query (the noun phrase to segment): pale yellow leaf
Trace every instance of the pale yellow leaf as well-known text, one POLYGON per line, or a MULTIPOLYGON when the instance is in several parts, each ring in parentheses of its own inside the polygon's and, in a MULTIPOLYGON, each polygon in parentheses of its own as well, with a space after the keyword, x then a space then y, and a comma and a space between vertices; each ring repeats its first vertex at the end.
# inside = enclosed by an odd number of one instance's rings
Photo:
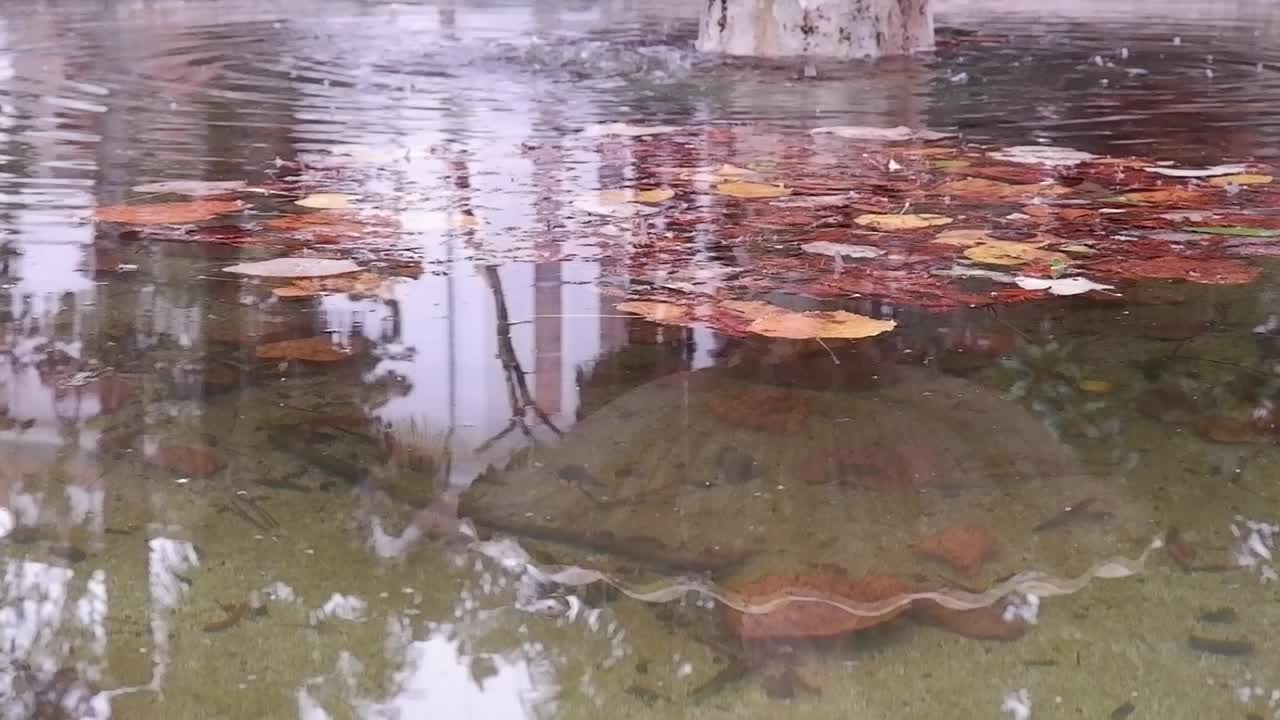
POLYGON ((932 226, 945 225, 953 222, 952 218, 934 214, 865 214, 855 217, 854 222, 860 225, 886 231, 915 229, 932 226))
POLYGON ((1268 184, 1273 181, 1273 177, 1269 175, 1255 174, 1238 174, 1215 177, 1209 180, 1209 184, 1219 187, 1226 187, 1230 185, 1255 185, 1268 184))
POLYGON ((602 203, 616 204, 636 202, 641 203, 659 203, 671 199, 675 193, 667 187, 647 190, 623 189, 617 189, 598 191, 597 196, 602 203))
POLYGON ((624 312, 629 312, 642 316, 648 320, 658 323, 684 325, 692 320, 692 314, 689 309, 676 304, 654 301, 630 301, 617 304, 616 308, 624 312))
POLYGON ((318 209, 340 209, 350 207, 351 201, 356 200, 358 196, 340 193, 314 193, 298 200, 294 203, 303 207, 318 209))
POLYGON ((964 255, 974 261, 984 264, 1007 266, 1036 262, 1048 263, 1053 262, 1066 263, 1069 259, 1063 254, 1040 249, 1037 242, 1032 244, 1008 241, 991 240, 968 248, 964 251, 964 255))
POLYGON ((891 320, 881 320, 843 311, 820 311, 800 312, 790 311, 767 303, 752 301, 727 301, 722 303, 722 307, 744 316, 752 321, 747 329, 751 332, 770 337, 795 339, 836 338, 854 339, 874 336, 892 330, 897 324, 891 320))
POLYGON ((790 194, 791 190, 778 185, 741 181, 732 181, 719 184, 716 188, 717 192, 723 195, 739 198, 762 199, 782 197, 790 194))

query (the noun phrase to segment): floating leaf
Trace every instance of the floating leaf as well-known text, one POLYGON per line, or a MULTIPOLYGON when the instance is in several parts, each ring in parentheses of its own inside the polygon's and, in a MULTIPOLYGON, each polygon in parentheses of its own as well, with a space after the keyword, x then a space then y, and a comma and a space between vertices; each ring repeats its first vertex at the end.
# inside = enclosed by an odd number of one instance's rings
POLYGON ((732 181, 718 184, 715 190, 720 194, 738 198, 759 199, 783 197, 790 194, 791 190, 778 185, 741 181, 732 181))
POLYGON ((865 214, 854 218, 854 223, 884 231, 904 230, 950 224, 954 219, 945 216, 933 214, 865 214))
POLYGON ((270 260, 235 265, 224 268, 224 272, 262 277, 293 278, 319 277, 344 274, 359 271, 361 267, 350 260, 343 260, 316 258, 278 258, 270 260))
POLYGON ((355 274, 332 277, 303 278, 294 281, 286 286, 272 289, 272 294, 281 299, 308 299, 328 294, 345 293, 363 297, 392 298, 391 286, 402 279, 392 278, 369 272, 360 272, 355 274))
POLYGON ((990 154, 994 158, 1022 164, 1033 164, 1060 167, 1072 166, 1097 159, 1099 156, 1090 153, 1069 148, 1044 145, 1026 145, 1010 147, 990 154))
POLYGON ((1071 193, 1070 189, 1053 183, 1039 184, 1032 183, 1024 184, 1012 184, 983 178, 968 177, 944 182, 935 188, 934 193, 984 200, 1028 201, 1038 197, 1053 197, 1071 193))
POLYGON ((967 248, 963 254, 971 260, 984 264, 1007 266, 1029 263, 1039 263, 1068 262, 1068 258, 1064 254, 1039 249, 1039 243, 1030 244, 1011 241, 992 240, 967 248))
POLYGON ((727 301, 702 307, 701 313, 677 304, 652 301, 637 301, 618 304, 618 309, 640 315, 653 322, 678 325, 704 325, 716 326, 717 322, 731 326, 718 328, 727 332, 744 331, 770 337, 796 339, 829 338, 855 339, 874 336, 893 329, 897 325, 891 320, 880 320, 843 311, 822 311, 800 312, 790 311, 768 303, 753 301, 727 301))
POLYGON ((1120 259, 1091 264, 1093 270, 1123 277, 1151 279, 1177 279, 1206 284, 1218 284, 1229 285, 1250 283, 1262 274, 1257 268, 1237 260, 1198 259, 1181 257, 1160 257, 1148 259, 1120 259))
POLYGON ((338 362, 361 354, 367 350, 368 343, 363 337, 354 336, 349 344, 339 344, 327 334, 313 337, 267 343, 258 346, 255 352, 257 358, 261 360, 296 360, 310 362, 338 362))
POLYGON ((986 230, 969 228, 945 230, 936 235, 931 242, 962 247, 970 247, 981 244, 1008 242, 1014 242, 1039 247, 1052 243, 1061 242, 1061 238, 1046 233, 1032 232, 1013 234, 1006 232, 1000 232, 998 237, 995 232, 986 230))
POLYGON ((884 250, 871 246, 846 244, 827 241, 817 241, 802 245, 801 249, 809 253, 825 255, 833 257, 857 259, 858 258, 872 258, 884 256, 884 250))
POLYGON ((295 201, 295 204, 306 208, 331 210, 347 208, 351 206, 352 201, 358 199, 358 196, 340 193, 315 193, 295 201))
POLYGON ((1247 165, 1233 164, 1198 168, 1152 167, 1142 168, 1148 172, 1171 177, 1186 178, 1199 178, 1230 175, 1245 173, 1248 169, 1247 165))
POLYGON ((1174 188, 1148 191, 1138 191, 1125 193, 1116 199, 1123 201, 1148 204, 1157 203, 1180 204, 1197 204, 1203 202, 1205 198, 1201 193, 1194 191, 1174 188))
POLYGON ((1065 296, 1075 295, 1097 290, 1107 290, 1114 289, 1113 286, 1099 283, 1080 277, 1053 279, 1036 278, 1019 276, 1015 280, 1016 284, 1023 289, 1032 290, 1048 290, 1052 295, 1065 296))
POLYGON ((197 200, 193 201, 114 206, 99 208, 94 211, 94 218, 99 221, 141 225, 172 224, 187 224, 207 220, 220 215, 245 209, 248 205, 238 200, 197 200))
POLYGON ((1280 230, 1274 229, 1238 226, 1196 226, 1183 228, 1183 230, 1195 233, 1229 236, 1270 238, 1271 237, 1280 237, 1280 230))
POLYGON ((659 208, 634 202, 621 201, 606 194, 620 191, 597 191, 584 193, 580 195, 571 202, 572 206, 580 210, 593 214, 614 218, 624 219, 653 214, 659 212, 659 208))
POLYGON ((1243 186, 1269 184, 1274 180, 1273 176, 1258 174, 1237 174, 1215 177, 1209 180, 1209 184, 1218 187, 1227 187, 1231 185, 1243 186))
POLYGON ((630 137, 640 137, 664 134, 680 131, 682 127, 660 125, 646 126, 634 125, 622 122, 614 122, 591 125, 584 128, 582 132, 584 136, 593 137, 613 136, 630 137))
POLYGON ((138 185, 131 188, 134 192, 153 193, 168 193, 196 197, 219 195, 244 189, 247 184, 244 180, 222 181, 176 180, 150 183, 138 185))
POLYGON ((809 132, 814 135, 829 134, 848 139, 881 142, 894 142, 914 140, 935 140, 950 137, 951 134, 927 130, 916 130, 903 126, 887 128, 860 126, 830 126, 815 128, 809 132))
POLYGON ((966 168, 972 165, 970 161, 958 159, 945 159, 933 161, 929 164, 932 168, 945 171, 951 171, 966 168))
POLYGON ((892 330, 897 324, 891 320, 880 320, 843 311, 828 311, 795 312, 783 309, 768 303, 752 301, 724 301, 721 306, 752 320, 747 329, 751 332, 770 337, 797 339, 826 338, 841 338, 852 339, 870 337, 892 330))
POLYGON ((616 308, 624 312, 628 312, 640 315, 653 322, 664 324, 672 324, 683 325, 693 320, 693 314, 690 309, 677 304, 652 301, 630 301, 617 304, 616 308))
POLYGON ((619 189, 599 191, 596 195, 602 203, 659 203, 671 199, 675 193, 667 187, 649 190, 619 189))

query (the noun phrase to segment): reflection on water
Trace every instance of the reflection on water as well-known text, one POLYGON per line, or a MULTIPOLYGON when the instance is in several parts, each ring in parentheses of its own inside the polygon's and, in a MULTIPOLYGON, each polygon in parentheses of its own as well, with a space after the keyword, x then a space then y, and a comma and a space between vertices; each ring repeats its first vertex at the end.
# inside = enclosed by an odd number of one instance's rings
POLYGON ((15 4, 0 13, 0 718, 452 717, 754 716, 784 707, 811 717, 1280 717, 1280 657, 1270 640, 1274 612, 1276 280, 1265 258, 1261 280, 1239 288, 1157 281, 1126 288, 1123 298, 1070 298, 989 308, 862 300, 850 308, 899 321, 893 334, 825 346, 645 322, 613 309, 623 296, 731 282, 759 256, 727 236, 770 237, 755 217, 690 229, 706 242, 653 274, 652 256, 675 227, 637 216, 583 222, 569 202, 585 191, 635 186, 667 158, 656 141, 580 141, 583 126, 618 121, 701 126, 680 147, 692 166, 787 155, 776 131, 837 124, 930 127, 980 142, 1065 144, 1087 151, 1209 163, 1274 158, 1280 136, 1273 7, 1174 3, 1117 16, 1113 5, 1049 17, 975 3, 946 5, 937 56, 849 66, 713 60, 692 53, 693 10, 672 5, 292 3, 286 12, 255 2, 15 4), (166 180, 245 181, 253 214, 231 213, 177 229, 93 221, 94 208, 161 199, 129 188, 166 180), (219 272, 286 253, 354 259, 377 276, 343 292, 219 272), (280 199, 281 188, 376 198, 376 212, 357 223, 309 223, 280 199))

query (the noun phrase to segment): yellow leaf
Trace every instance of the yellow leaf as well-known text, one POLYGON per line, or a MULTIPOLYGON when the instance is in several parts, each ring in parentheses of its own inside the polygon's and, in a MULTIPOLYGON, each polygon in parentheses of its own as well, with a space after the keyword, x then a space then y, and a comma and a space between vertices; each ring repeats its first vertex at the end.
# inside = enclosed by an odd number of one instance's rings
POLYGON ((1009 241, 991 240, 965 249, 964 255, 974 261, 984 264, 1008 266, 1034 262, 1055 262, 1064 263, 1068 262, 1068 257, 1060 253, 1042 250, 1038 247, 1039 243, 1024 243, 1009 241))
POLYGON ((294 203, 303 207, 318 209, 340 209, 350 207, 351 201, 356 200, 359 196, 339 193, 314 193, 298 200, 294 203))
POLYGON ((1078 382, 1078 387, 1085 392, 1096 394, 1105 394, 1111 392, 1112 388, 1111 383, 1102 380, 1090 379, 1083 379, 1078 382))
POLYGON ((646 190, 624 189, 617 189, 600 191, 597 196, 602 203, 617 204, 633 202, 646 203, 659 203, 670 199, 676 194, 672 190, 664 188, 646 190))
POLYGON ((630 301, 617 304, 616 308, 624 312, 628 312, 640 315, 650 321, 665 324, 674 324, 681 325, 689 323, 692 319, 692 314, 689 309, 677 304, 653 301, 630 301))
POLYGON ((1215 177, 1209 180, 1209 184, 1219 187, 1226 187, 1230 185, 1258 185, 1272 183, 1273 177, 1269 175, 1253 174, 1237 174, 1215 177))
POLYGON ((1120 196, 1123 200, 1142 203, 1168 203, 1193 204, 1203 201, 1203 196, 1199 193, 1191 190, 1173 189, 1164 189, 1160 190, 1129 192, 1120 196))
POLYGON ((938 233, 931 242, 951 245, 959 247, 970 247, 982 244, 1009 242, 1020 245, 1029 245, 1033 247, 1041 247, 1047 244, 1061 242, 1062 238, 1042 232, 1028 233, 1028 237, 1022 237, 1015 241, 1008 240, 993 236, 988 230, 974 229, 952 229, 938 233))
POLYGON ((1092 254, 1097 252, 1096 250, 1088 246, 1080 244, 1073 244, 1059 247, 1059 250, 1066 252, 1085 254, 1092 254))
POLYGON ((791 190, 781 186, 768 184, 743 181, 731 181, 719 184, 716 188, 717 192, 723 195, 739 198, 756 199, 762 199, 782 197, 790 194, 791 190))
POLYGON ((971 166, 971 162, 966 160, 956 159, 944 159, 931 162, 931 167, 938 170, 949 171, 961 169, 971 166))
POLYGON ((945 182, 935 188, 934 192, 939 194, 981 199, 1025 201, 1036 197, 1065 195, 1071 192, 1069 188, 1054 184, 1011 184, 982 178, 966 177, 945 182))
POLYGON ((700 314, 691 309, 677 304, 654 301, 632 301, 618 304, 616 309, 637 314, 652 322, 685 326, 697 324, 714 326, 718 316, 739 333, 743 328, 741 321, 746 321, 746 331, 769 337, 797 339, 828 338, 854 339, 874 336, 893 329, 897 324, 891 320, 881 320, 842 311, 825 312, 821 311, 805 312, 790 311, 767 303, 754 301, 726 301, 704 307, 705 312, 700 314))
POLYGON ((369 272, 362 272, 354 274, 334 277, 297 279, 287 286, 273 288, 272 294, 282 299, 305 299, 333 293, 347 293, 358 296, 391 298, 390 286, 395 279, 369 272))
POLYGON ((746 301, 728 301, 721 303, 722 307, 744 316, 752 321, 747 328, 750 332, 770 337, 797 339, 828 338, 841 338, 852 339, 870 337, 892 330, 897 324, 891 320, 880 320, 843 311, 822 311, 800 312, 790 311, 764 302, 746 301))
POLYGON ((855 218, 854 222, 860 225, 886 231, 915 229, 932 226, 945 225, 953 222, 952 218, 934 214, 864 214, 855 218))

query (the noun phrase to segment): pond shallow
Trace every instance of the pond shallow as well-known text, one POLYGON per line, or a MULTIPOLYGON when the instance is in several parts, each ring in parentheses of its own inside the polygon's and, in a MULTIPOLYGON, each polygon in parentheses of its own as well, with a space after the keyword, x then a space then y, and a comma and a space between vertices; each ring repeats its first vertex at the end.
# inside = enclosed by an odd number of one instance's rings
POLYGON ((0 718, 755 717, 778 711, 806 717, 1027 717, 1213 717, 1280 717, 1280 652, 1270 524, 1280 522, 1275 434, 1261 428, 1277 397, 1276 265, 1264 257, 1247 260, 1262 275, 1246 285, 1127 279, 1116 293, 977 306, 907 297, 803 296, 766 275, 777 267, 817 284, 776 242, 769 217, 704 193, 675 200, 700 237, 695 252, 665 256, 678 213, 612 218, 586 215, 571 202, 585 191, 657 185, 684 170, 733 164, 828 173, 855 167, 836 143, 813 140, 834 162, 788 154, 817 125, 923 126, 989 145, 1059 144, 1102 155, 1138 155, 1189 164, 1275 160, 1280 143, 1280 61, 1275 10, 1176 3, 1132 14, 1045 18, 961 3, 944 7, 940 52, 929 58, 846 65, 779 62, 713 61, 693 54, 690 10, 661 5, 292 3, 287 14, 248 2, 55 3, 0 9, 0 718), (786 340, 647 321, 616 308, 619 301, 735 287, 787 309, 841 309, 897 322, 893 331, 862 340, 786 340), (130 189, 166 180, 246 181, 251 209, 172 228, 95 220, 95 208, 187 199, 130 189), (317 252, 379 273, 363 293, 285 299, 282 282, 226 274, 233 264, 317 252), (973 639, 977 626, 873 608, 881 574, 901 578, 897 590, 973 599, 992 587, 1010 591, 971 607, 1018 623, 1017 638, 973 639), (795 642, 742 642, 709 591, 736 605, 769 603, 779 587, 853 606, 865 624, 829 608, 759 622, 795 642), (307 225, 281 190, 356 194, 372 216, 307 225), (993 549, 947 563, 922 550, 948 528, 981 528, 993 549), (676 140, 583 137, 583 127, 612 122, 680 125, 676 140), (1143 556, 1156 537, 1174 544, 1143 556))

